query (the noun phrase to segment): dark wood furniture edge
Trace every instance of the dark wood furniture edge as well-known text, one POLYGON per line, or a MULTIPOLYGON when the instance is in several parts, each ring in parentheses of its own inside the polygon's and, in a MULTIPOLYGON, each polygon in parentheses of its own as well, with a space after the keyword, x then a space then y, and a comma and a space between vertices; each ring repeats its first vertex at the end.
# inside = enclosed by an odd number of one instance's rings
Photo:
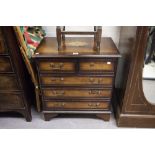
POLYGON ((44 113, 43 116, 44 114, 44 119, 45 121, 49 121, 53 118, 58 116, 58 114, 54 113, 44 113))
POLYGON ((5 109, 7 110, 3 109, 5 110, 0 110, 1 113, 11 112, 15 112, 20 114, 25 118, 27 122, 31 122, 32 121, 31 110, 30 108, 25 108, 27 109, 5 109))
POLYGON ((147 28, 149 27, 142 26, 137 28, 136 43, 132 55, 132 57, 129 72, 127 79, 127 83, 126 88, 124 91, 124 95, 121 97, 117 94, 114 98, 113 105, 114 109, 114 113, 116 118, 117 125, 120 127, 129 127, 154 128, 155 126, 155 105, 149 103, 145 97, 143 90, 142 81, 142 71, 144 60, 144 51, 146 46, 147 34, 147 28))
MULTIPOLYGON (((30 93, 31 92, 29 88, 31 87, 31 82, 28 75, 25 65, 19 50, 20 50, 17 42, 17 38, 16 37, 12 26, 6 26, 2 28, 4 34, 4 38, 8 48, 9 56, 12 60, 12 65, 14 69, 18 81, 21 88, 17 91, 12 91, 12 90, 7 92, 8 94, 13 92, 15 93, 17 92, 23 95, 23 102, 24 106, 23 108, 15 109, 0 109, 0 112, 16 112, 21 114, 25 117, 26 121, 30 122, 32 120, 31 111, 31 104, 30 106, 31 101, 30 98, 32 99, 33 94, 32 96, 30 93)), ((5 92, 1 90, 3 93, 5 92)), ((8 57, 8 54, 7 55, 8 57)))
POLYGON ((65 35, 69 34, 70 35, 94 35, 94 43, 93 48, 94 52, 95 50, 99 52, 100 48, 101 39, 102 35, 102 26, 94 26, 94 31, 66 31, 65 26, 57 26, 56 29, 56 33, 58 46, 58 50, 61 50, 62 49, 61 45, 63 42, 63 47, 66 48, 65 41, 65 35))
POLYGON ((105 121, 109 121, 110 119, 111 111, 43 111, 44 119, 46 121, 50 121, 50 119, 51 119, 58 116, 60 114, 84 114, 97 115, 95 116, 105 121))
POLYGON ((119 116, 116 117, 117 125, 119 127, 129 127, 144 128, 155 128, 155 115, 142 115, 138 114, 140 115, 136 114, 126 114, 120 113, 120 114, 118 113, 119 116))

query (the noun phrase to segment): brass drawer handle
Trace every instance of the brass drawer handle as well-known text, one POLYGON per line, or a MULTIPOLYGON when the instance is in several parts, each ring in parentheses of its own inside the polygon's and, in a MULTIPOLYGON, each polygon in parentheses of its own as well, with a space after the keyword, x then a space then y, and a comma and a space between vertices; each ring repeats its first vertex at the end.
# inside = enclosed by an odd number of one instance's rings
POLYGON ((89 78, 89 81, 92 83, 96 82, 95 81, 95 79, 93 78, 89 78))
POLYGON ((98 84, 99 84, 104 80, 101 78, 99 79, 98 80, 98 84))
POLYGON ((97 95, 101 94, 101 91, 99 90, 91 90, 90 89, 89 94, 99 94, 97 95))
POLYGON ((50 67, 54 70, 61 70, 64 65, 63 63, 57 63, 59 64, 54 63, 50 63, 50 67))
POLYGON ((56 95, 64 95, 65 93, 65 91, 56 91, 56 95))
POLYGON ((90 65, 90 67, 94 67, 95 63, 93 62, 91 62, 90 65))
POLYGON ((52 91, 53 94, 63 96, 65 93, 65 91, 60 91, 62 90, 58 91, 52 91))
POLYGON ((89 78, 89 81, 92 83, 100 84, 102 82, 102 78, 96 79, 96 83, 95 80, 95 78, 89 78))
POLYGON ((57 79, 56 78, 52 78, 51 81, 56 81, 57 79))
POLYGON ((51 81, 64 81, 64 78, 62 77, 60 78, 51 78, 51 81))
POLYGON ((88 106, 92 107, 96 107, 100 106, 100 103, 89 103, 88 106))
POLYGON ((61 76, 60 81, 64 81, 64 78, 62 77, 61 76))
POLYGON ((64 107, 65 105, 65 103, 63 102, 57 102, 59 103, 54 103, 54 106, 60 107, 64 107))

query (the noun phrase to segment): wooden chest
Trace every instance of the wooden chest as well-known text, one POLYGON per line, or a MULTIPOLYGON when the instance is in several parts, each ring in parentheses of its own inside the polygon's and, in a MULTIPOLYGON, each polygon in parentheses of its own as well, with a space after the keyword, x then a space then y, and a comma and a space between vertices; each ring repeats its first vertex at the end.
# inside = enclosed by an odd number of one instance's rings
POLYGON ((57 50, 57 45, 56 38, 45 38, 41 44, 33 57, 35 61, 36 66, 38 73, 38 77, 40 85, 42 102, 42 107, 41 107, 45 117, 45 120, 49 120, 53 117, 60 113, 84 113, 95 114, 106 121, 108 121, 110 117, 111 109, 111 101, 113 90, 115 78, 116 69, 117 65, 117 60, 120 56, 116 47, 111 38, 102 38, 100 52, 93 51, 92 44, 93 46, 93 38, 66 38, 65 44, 66 46, 60 51, 57 50))
POLYGON ((17 40, 14 32, 13 27, 0 27, 0 112, 16 112, 20 113, 25 117, 27 121, 31 121, 30 104, 32 100, 34 94, 32 94, 33 90, 31 82, 20 52, 17 40))

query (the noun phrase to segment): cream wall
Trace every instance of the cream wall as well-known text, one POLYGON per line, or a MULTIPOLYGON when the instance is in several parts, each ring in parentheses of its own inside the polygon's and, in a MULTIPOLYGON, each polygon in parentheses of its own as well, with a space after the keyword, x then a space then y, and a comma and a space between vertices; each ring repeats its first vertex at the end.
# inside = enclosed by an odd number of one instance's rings
MULTIPOLYGON (((120 33, 120 31, 121 27, 117 26, 103 26, 102 29, 102 36, 107 37, 112 37, 112 38, 118 48, 119 41, 120 33)), ((93 27, 91 26, 67 26, 66 29, 70 30, 74 30, 81 31, 79 30, 83 31, 85 30, 89 31, 93 30, 93 27)), ((56 27, 54 26, 43 26, 43 27, 46 32, 47 36, 56 36, 56 27)))

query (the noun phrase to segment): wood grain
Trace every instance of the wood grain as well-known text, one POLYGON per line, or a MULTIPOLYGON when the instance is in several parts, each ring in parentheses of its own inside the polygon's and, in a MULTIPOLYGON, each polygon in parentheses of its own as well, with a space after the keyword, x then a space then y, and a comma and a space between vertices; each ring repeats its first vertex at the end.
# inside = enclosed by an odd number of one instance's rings
POLYGON ((110 61, 104 62, 100 62, 91 60, 93 61, 89 62, 80 62, 80 70, 83 71, 114 71, 114 63, 110 61))
POLYGON ((0 72, 13 72, 13 71, 10 61, 9 57, 0 57, 0 72))
POLYGON ((68 89, 67 88, 63 89, 52 89, 54 90, 48 89, 43 89, 43 95, 46 97, 71 97, 75 98, 73 97, 79 97, 83 98, 86 97, 84 98, 89 97, 87 98, 91 97, 95 97, 110 98, 111 96, 111 90, 109 89, 74 89, 76 88, 72 89, 68 89))
POLYGON ((54 109, 58 110, 67 109, 65 110, 69 109, 72 110, 70 109, 75 110, 73 109, 78 110, 76 109, 80 110, 78 109, 83 110, 81 109, 87 110, 85 109, 89 110, 93 110, 91 109, 98 110, 109 110, 109 105, 110 105, 108 101, 96 102, 76 102, 78 101, 74 102, 67 102, 63 101, 65 102, 57 101, 58 102, 54 101, 48 101, 50 102, 45 102, 45 107, 47 107, 43 110, 49 109, 53 109, 54 111, 54 109))
POLYGON ((19 90, 20 88, 19 84, 18 83, 17 79, 15 75, 1 74, 0 75, 0 90, 19 90))
POLYGON ((90 37, 78 38, 80 37, 66 37, 65 40, 66 44, 66 48, 65 48, 60 51, 58 51, 57 44, 57 39, 53 37, 46 37, 42 42, 36 51, 34 56, 33 57, 39 58, 41 54, 42 57, 54 57, 54 56, 58 57, 73 56, 85 55, 88 56, 92 55, 98 57, 120 57, 120 55, 118 52, 117 48, 114 43, 112 39, 107 37, 101 39, 100 51, 98 52, 94 51, 93 49, 94 39, 90 37), (74 55, 73 53, 75 52, 76 54, 78 51, 78 55, 74 55), (81 45, 80 47, 79 43, 80 41, 81 45), (75 44, 70 44, 73 43, 75 44), (76 44, 77 41, 77 45, 76 44))
POLYGON ((66 85, 76 85, 74 86, 80 85, 78 86, 87 85, 92 85, 90 86, 96 85, 100 86, 101 85, 111 86, 112 88, 113 78, 114 77, 102 77, 86 76, 62 76, 58 77, 53 75, 49 76, 51 75, 47 76, 42 76, 40 77, 41 81, 40 79, 42 85, 58 85, 56 86, 61 85, 61 86, 66 85))
POLYGON ((38 64, 40 71, 52 71, 50 72, 58 71, 56 72, 61 71, 74 71, 75 69, 75 64, 72 62, 60 62, 62 61, 58 62, 49 61, 45 61, 43 62, 39 62, 39 66, 38 64))

